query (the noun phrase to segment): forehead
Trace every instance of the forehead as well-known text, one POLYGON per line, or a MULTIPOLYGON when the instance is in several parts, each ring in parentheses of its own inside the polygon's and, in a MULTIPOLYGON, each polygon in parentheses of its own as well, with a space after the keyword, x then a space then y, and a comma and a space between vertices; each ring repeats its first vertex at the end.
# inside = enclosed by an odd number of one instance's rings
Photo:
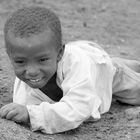
POLYGON ((18 37, 15 37, 15 36, 12 31, 9 30, 9 31, 6 37, 5 38, 6 47, 9 48, 26 49, 36 48, 39 47, 41 49, 40 47, 42 46, 43 47, 56 47, 56 45, 57 45, 55 40, 54 39, 52 31, 48 29, 48 30, 45 31, 36 35, 32 35, 29 37, 22 38, 18 37))

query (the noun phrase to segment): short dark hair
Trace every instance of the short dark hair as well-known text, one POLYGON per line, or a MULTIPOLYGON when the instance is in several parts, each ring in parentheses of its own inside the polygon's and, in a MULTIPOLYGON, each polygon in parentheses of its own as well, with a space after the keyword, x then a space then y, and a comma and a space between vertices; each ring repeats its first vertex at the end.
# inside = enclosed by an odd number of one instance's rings
POLYGON ((32 35, 41 33, 49 28, 51 29, 51 30, 54 34, 54 36, 59 46, 62 46, 62 39, 61 24, 59 19, 56 15, 55 13, 48 9, 44 7, 36 6, 32 6, 30 7, 26 7, 16 10, 9 18, 6 22, 4 28, 4 32, 5 38, 7 35, 9 30, 13 32, 16 37, 25 38, 25 37, 29 37, 32 35))

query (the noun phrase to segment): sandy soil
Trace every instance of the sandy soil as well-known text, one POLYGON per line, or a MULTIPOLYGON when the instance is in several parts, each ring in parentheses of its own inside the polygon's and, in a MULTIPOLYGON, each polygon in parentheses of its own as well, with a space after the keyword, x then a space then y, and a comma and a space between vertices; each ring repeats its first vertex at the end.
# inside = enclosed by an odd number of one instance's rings
MULTIPOLYGON (((12 68, 10 64, 7 56, 4 49, 3 32, 3 26, 6 19, 9 14, 14 10, 21 7, 28 5, 44 5, 49 8, 55 11, 59 16, 62 23, 63 35, 64 43, 73 40, 85 39, 94 41, 98 43, 104 47, 104 49, 112 55, 128 58, 140 60, 139 56, 140 54, 140 36, 140 0, 85 0, 58 0, 60 1, 52 0, 0 0, 0 66, 0 106, 8 103, 12 101, 12 89, 14 76, 12 68)), ((45 139, 52 140, 92 140, 140 140, 140 107, 130 106, 113 101, 110 111, 102 116, 102 119, 96 122, 91 118, 82 124, 78 129, 67 132, 61 134, 51 135, 45 135, 41 133, 37 132, 31 132, 28 127, 21 125, 17 124, 13 122, 2 119, 0 119, 0 139, 5 140, 47 140, 45 139)))

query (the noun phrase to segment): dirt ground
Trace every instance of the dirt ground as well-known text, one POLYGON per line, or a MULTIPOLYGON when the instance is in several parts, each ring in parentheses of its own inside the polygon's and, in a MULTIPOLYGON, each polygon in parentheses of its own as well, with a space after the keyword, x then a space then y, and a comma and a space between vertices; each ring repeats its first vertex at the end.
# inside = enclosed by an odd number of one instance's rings
MULTIPOLYGON (((82 39, 87 40, 91 40, 96 42, 103 46, 106 51, 112 55, 128 58, 140 60, 140 18, 140 0, 74 0, 10 0, 0 0, 0 66, 0 106, 12 102, 12 91, 14 76, 12 68, 10 64, 4 48, 3 31, 3 26, 6 19, 9 14, 14 10, 21 7, 31 5, 42 5, 47 7, 51 9, 57 13, 62 23, 63 37, 64 43, 69 41, 80 40, 82 39)), ((78 128, 74 130, 59 134, 53 135, 46 135, 38 132, 34 132, 30 131, 28 127, 21 125, 17 124, 13 122, 2 119, 0 119, 0 139, 3 140, 53 140, 57 139, 58 140, 140 140, 140 107, 134 106, 130 106, 113 101, 110 111, 102 116, 102 119, 96 122, 91 118, 85 122, 78 128)))

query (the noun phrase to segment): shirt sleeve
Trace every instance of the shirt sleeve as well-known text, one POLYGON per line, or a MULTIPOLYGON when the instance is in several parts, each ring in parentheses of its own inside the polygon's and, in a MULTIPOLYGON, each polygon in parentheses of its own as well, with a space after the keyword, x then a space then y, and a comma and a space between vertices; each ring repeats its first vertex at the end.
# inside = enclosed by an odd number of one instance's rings
POLYGON ((33 131, 40 130, 45 133, 47 133, 51 134, 65 131, 73 129, 77 127, 84 121, 91 116, 91 114, 96 118, 100 118, 99 108, 101 104, 101 100, 96 93, 95 83, 97 78, 96 75, 97 71, 96 66, 95 64, 91 64, 89 60, 85 55, 84 58, 74 58, 76 62, 72 63, 69 59, 66 64, 68 66, 64 66, 64 80, 61 85, 64 93, 64 96, 59 102, 52 104, 45 102, 43 102, 39 105, 29 105, 27 106, 30 118, 30 120, 31 126, 33 131))

